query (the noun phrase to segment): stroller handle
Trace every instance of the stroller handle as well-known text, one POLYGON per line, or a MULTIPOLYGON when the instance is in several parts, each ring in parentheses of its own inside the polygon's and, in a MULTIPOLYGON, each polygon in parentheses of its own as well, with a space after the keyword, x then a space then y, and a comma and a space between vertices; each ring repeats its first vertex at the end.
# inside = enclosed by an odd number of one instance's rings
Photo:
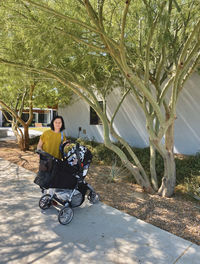
POLYGON ((51 158, 53 158, 53 156, 46 152, 41 149, 37 149, 35 152, 40 155, 51 158))
POLYGON ((68 140, 63 143, 61 145, 62 151, 66 145, 72 143, 70 142, 72 141, 68 140))

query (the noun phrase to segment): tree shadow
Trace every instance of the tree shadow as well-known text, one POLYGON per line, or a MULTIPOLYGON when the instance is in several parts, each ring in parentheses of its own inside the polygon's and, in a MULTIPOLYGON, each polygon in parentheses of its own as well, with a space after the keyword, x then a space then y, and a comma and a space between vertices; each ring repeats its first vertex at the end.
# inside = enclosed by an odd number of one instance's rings
MULTIPOLYGON (((57 212, 53 207, 44 212, 39 209, 38 204, 40 196, 39 188, 30 181, 31 174, 27 171, 19 167, 18 170, 20 177, 16 177, 16 167, 14 166, 15 170, 11 170, 12 173, 0 178, 1 194, 1 214, 0 219, 1 241, 1 263, 45 263, 49 262, 54 263, 158 263, 159 258, 159 264, 166 263, 172 263, 185 251, 192 245, 189 242, 181 239, 157 228, 129 215, 101 203, 94 205, 90 205, 87 201, 80 207, 74 209, 74 217, 71 223, 66 226, 60 225, 57 219, 57 212)), ((190 252, 188 251, 189 256, 198 249, 192 247, 190 252)), ((143 203, 139 209, 144 208, 143 203)))

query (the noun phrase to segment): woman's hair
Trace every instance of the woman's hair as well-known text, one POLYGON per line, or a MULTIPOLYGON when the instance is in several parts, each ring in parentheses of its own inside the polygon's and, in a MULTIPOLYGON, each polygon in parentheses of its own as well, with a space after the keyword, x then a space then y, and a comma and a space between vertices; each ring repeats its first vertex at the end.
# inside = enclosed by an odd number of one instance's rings
POLYGON ((56 115, 58 116, 55 116, 52 120, 50 124, 51 129, 54 130, 54 124, 53 124, 56 119, 61 119, 62 123, 62 125, 60 131, 62 131, 66 128, 65 127, 64 121, 62 116, 56 115))

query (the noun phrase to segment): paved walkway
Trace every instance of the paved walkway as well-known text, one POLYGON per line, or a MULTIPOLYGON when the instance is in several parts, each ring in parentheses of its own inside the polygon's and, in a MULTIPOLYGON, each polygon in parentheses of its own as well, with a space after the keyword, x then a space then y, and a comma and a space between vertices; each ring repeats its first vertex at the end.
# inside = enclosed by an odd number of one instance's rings
POLYGON ((57 220, 57 212, 53 207, 43 212, 38 208, 38 202, 41 194, 39 188, 33 184, 34 173, 30 172, 7 161, 0 159, 0 196, 1 200, 0 211, 0 264, 44 264, 48 263, 55 264, 109 264, 113 263, 124 264, 200 264, 200 247, 190 242, 180 238, 131 216, 121 212, 102 203, 90 205, 87 201, 80 207, 74 209, 74 217, 71 223, 66 226, 61 225, 57 220))
MULTIPOLYGON (((0 127, 0 141, 9 140, 15 140, 16 138, 13 132, 11 127, 6 127, 8 128, 2 127, 0 127)), ((34 137, 43 134, 41 133, 43 132, 39 131, 33 129, 29 129, 29 135, 30 137, 34 137)), ((22 128, 21 128, 22 130, 24 129, 22 128)))

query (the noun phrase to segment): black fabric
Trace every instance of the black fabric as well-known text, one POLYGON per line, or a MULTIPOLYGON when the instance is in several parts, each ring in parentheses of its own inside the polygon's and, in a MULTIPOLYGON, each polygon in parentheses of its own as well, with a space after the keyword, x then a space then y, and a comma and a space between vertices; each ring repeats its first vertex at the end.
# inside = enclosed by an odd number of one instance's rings
POLYGON ((75 176, 77 172, 77 169, 74 165, 73 167, 69 165, 68 165, 66 161, 58 160, 54 160, 53 168, 52 171, 51 175, 50 188, 72 189, 75 188, 75 187, 77 183, 77 179, 75 176))
POLYGON ((91 163, 93 155, 92 157, 92 155, 91 151, 87 149, 87 150, 84 156, 83 164, 84 166, 89 163, 91 163))
POLYGON ((40 155, 40 159, 39 170, 35 179, 34 178, 34 183, 38 185, 42 188, 49 188, 49 183, 50 185, 51 180, 53 165, 53 159, 50 157, 46 157, 42 156, 42 158, 40 155))
POLYGON ((38 185, 42 188, 47 188, 45 189, 52 188, 62 188, 73 189, 75 186, 77 182, 77 177, 76 179, 75 175, 78 171, 77 172, 77 167, 73 166, 73 167, 67 164, 67 161, 60 160, 58 159, 47 158, 42 157, 40 160, 39 170, 35 179, 34 178, 34 183, 38 185))
POLYGON ((48 159, 46 160, 40 160, 39 169, 39 171, 43 171, 50 172, 52 171, 53 161, 52 159, 48 159))
MULTIPOLYGON (((44 154, 40 153, 40 160, 39 171, 34 181, 34 183, 38 185, 42 188, 47 188, 45 189, 51 188, 72 189, 76 186, 77 182, 77 178, 75 176, 77 173, 80 177, 82 174, 83 166, 90 163, 92 159, 92 154, 87 148, 84 154, 84 158, 82 162, 82 164, 78 164, 74 166, 69 165, 67 159, 66 160, 62 160, 56 159, 52 156, 48 154, 44 154)), ((78 149, 79 153, 81 149, 78 149)))
POLYGON ((47 188, 45 189, 49 188, 49 184, 51 180, 51 174, 48 172, 39 171, 37 174, 36 178, 34 179, 34 183, 38 185, 42 188, 47 188))
POLYGON ((78 189, 81 193, 83 196, 84 197, 88 189, 87 183, 82 183, 84 182, 80 183, 78 186, 78 189))

